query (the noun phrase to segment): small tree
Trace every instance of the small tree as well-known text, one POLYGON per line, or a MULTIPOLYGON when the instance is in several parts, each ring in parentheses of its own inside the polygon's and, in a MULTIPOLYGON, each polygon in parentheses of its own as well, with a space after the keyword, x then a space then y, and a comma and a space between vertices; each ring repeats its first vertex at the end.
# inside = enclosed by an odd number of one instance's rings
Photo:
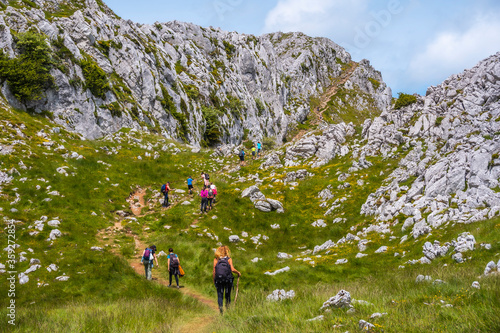
POLYGON ((263 148, 266 150, 271 150, 275 147, 276 143, 275 138, 271 137, 264 137, 262 141, 263 148))
POLYGON ((220 142, 220 139, 222 135, 221 126, 219 118, 218 118, 221 113, 220 111, 212 107, 206 106, 202 106, 202 112, 203 118, 206 123, 205 131, 203 135, 204 140, 208 146, 212 146, 220 142))
POLYGON ((20 54, 18 58, 9 59, 0 49, 0 78, 7 81, 11 91, 16 98, 23 102, 34 100, 39 100, 44 97, 44 91, 54 86, 54 80, 50 73, 50 70, 54 63, 52 59, 52 52, 43 35, 32 32, 26 32, 16 36, 18 40, 16 44, 18 50, 20 54))
POLYGON ((416 96, 408 94, 403 93, 399 92, 401 93, 398 93, 398 98, 395 103, 394 108, 396 109, 400 109, 403 107, 409 106, 410 105, 416 102, 417 100, 416 96))

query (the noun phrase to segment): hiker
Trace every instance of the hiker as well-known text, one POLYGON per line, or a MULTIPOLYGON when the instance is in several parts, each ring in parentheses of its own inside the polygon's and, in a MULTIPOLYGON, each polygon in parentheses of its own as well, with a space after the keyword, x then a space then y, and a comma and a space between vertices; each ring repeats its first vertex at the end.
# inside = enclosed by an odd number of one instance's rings
POLYGON ((156 261, 157 268, 158 267, 159 267, 157 258, 155 253, 156 251, 156 247, 155 245, 151 245, 151 246, 145 249, 142 256, 141 261, 144 265, 145 269, 145 275, 148 280, 152 280, 152 268, 154 265, 154 261, 156 261))
POLYGON ((200 193, 201 201, 201 209, 200 207, 201 213, 206 213, 207 206, 208 200, 208 191, 206 186, 203 186, 203 187, 200 193))
POLYGON ((251 149, 252 159, 253 160, 254 160, 256 155, 256 148, 255 143, 251 149))
POLYGON ((231 301, 230 296, 233 285, 233 272, 237 274, 239 278, 242 274, 234 268, 230 255, 230 251, 228 246, 221 246, 216 250, 213 265, 213 278, 215 286, 217 290, 218 300, 219 309, 221 314, 223 313, 223 299, 225 293, 226 305, 226 310, 229 306, 231 301))
POLYGON ((239 153, 240 163, 241 167, 242 166, 245 164, 244 159, 245 153, 242 147, 239 153))
POLYGON ((212 209, 212 204, 214 197, 214 193, 212 187, 209 185, 207 188, 207 209, 210 210, 212 209))
POLYGON ((210 186, 213 192, 213 203, 215 203, 216 202, 217 190, 216 186, 215 186, 211 181, 210 186))
POLYGON ((189 194, 192 195, 193 184, 193 180, 191 176, 189 176, 187 180, 188 190, 189 190, 189 194))
POLYGON ((260 157, 260 153, 262 149, 262 146, 260 142, 258 142, 257 145, 257 157, 260 157))
POLYGON ((169 199, 168 194, 171 189, 169 185, 170 183, 168 182, 162 186, 161 191, 164 195, 164 200, 163 205, 164 207, 168 207, 169 205, 169 199))
POLYGON ((209 185, 209 180, 210 178, 208 173, 204 173, 204 185, 208 187, 209 185))
POLYGON ((178 257, 177 254, 173 253, 173 249, 169 247, 169 253, 167 257, 168 261, 169 281, 169 285, 167 286, 171 287, 172 281, 172 276, 175 276, 175 280, 177 285, 178 290, 179 288, 179 274, 180 276, 179 268, 180 262, 178 257))

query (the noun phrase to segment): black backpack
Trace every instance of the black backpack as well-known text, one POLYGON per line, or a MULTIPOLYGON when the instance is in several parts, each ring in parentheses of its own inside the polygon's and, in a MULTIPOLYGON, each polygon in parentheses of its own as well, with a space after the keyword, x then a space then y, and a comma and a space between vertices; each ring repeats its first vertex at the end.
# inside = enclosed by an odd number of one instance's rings
POLYGON ((219 259, 215 267, 215 282, 229 282, 233 280, 233 276, 232 274, 231 267, 228 261, 228 258, 222 258, 220 259, 219 259))
POLYGON ((171 253, 170 256, 170 268, 175 268, 179 267, 179 263, 178 258, 174 253, 171 253))
POLYGON ((205 173, 205 179, 208 180, 210 179, 209 174, 205 173))

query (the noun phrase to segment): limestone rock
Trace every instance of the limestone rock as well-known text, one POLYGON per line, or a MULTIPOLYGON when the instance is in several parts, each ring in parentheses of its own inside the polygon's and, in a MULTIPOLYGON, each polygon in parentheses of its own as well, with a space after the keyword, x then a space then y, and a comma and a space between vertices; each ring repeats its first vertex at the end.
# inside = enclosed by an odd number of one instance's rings
POLYGON ((266 272, 263 274, 267 275, 271 275, 271 276, 281 273, 289 271, 290 269, 287 265, 286 267, 279 269, 273 272, 266 272))
POLYGON ((287 299, 291 299, 295 297, 295 292, 292 290, 288 291, 288 292, 283 289, 276 289, 269 295, 265 298, 269 301, 281 301, 287 299))
POLYGON ((321 310, 323 310, 331 307, 336 308, 343 308, 350 307, 351 301, 351 296, 349 292, 345 290, 340 290, 337 294, 326 301, 325 301, 320 309, 321 310))
POLYGON ((240 239, 238 235, 231 235, 230 237, 229 235, 229 240, 231 243, 235 243, 240 242, 240 239))

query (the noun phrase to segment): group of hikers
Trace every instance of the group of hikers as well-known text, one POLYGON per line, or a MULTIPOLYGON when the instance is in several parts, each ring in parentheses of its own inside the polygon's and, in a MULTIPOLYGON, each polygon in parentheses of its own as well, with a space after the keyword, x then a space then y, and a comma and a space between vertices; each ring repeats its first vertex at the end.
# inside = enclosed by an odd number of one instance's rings
MULTIPOLYGON (((172 278, 174 275, 177 287, 180 288, 179 283, 179 277, 184 275, 182 270, 178 256, 174 253, 171 247, 167 256, 167 269, 169 272, 169 288, 172 284, 172 278)), ((141 258, 141 263, 143 263, 145 268, 145 275, 148 280, 152 280, 152 269, 154 266, 154 262, 156 262, 157 269, 159 267, 158 260, 156 253, 156 249, 157 249, 155 245, 152 245, 145 249, 141 258)))
MULTIPOLYGON (((209 173, 202 172, 200 177, 203 184, 200 192, 201 202, 200 213, 207 213, 207 211, 212 209, 216 199, 217 193, 217 187, 210 180, 209 173)), ((164 200, 162 206, 166 207, 170 207, 169 200, 169 193, 172 189, 170 186, 170 182, 167 182, 161 186, 161 191, 164 196, 164 200)), ((187 180, 187 184, 189 193, 191 196, 193 193, 193 184, 194 180, 190 175, 187 180)))
MULTIPOLYGON (((213 262, 213 267, 212 274, 213 280, 217 293, 218 304, 220 313, 223 314, 223 301, 226 300, 226 309, 228 308, 231 302, 231 291, 233 287, 234 278, 233 273, 235 273, 239 278, 242 274, 234 268, 229 247, 227 246, 221 246, 215 250, 215 256, 213 262)), ((172 277, 175 277, 176 286, 179 290, 179 277, 184 275, 178 255, 174 253, 172 248, 170 248, 167 258, 167 269, 169 273, 169 288, 172 284, 172 277)), ((156 253, 157 248, 154 244, 145 249, 141 258, 141 263, 143 263, 145 268, 145 275, 148 280, 152 280, 152 270, 155 261, 157 267, 159 267, 158 260, 156 253)))
MULTIPOLYGON (((259 142, 256 143, 258 144, 253 144, 252 148, 251 149, 252 159, 259 158, 262 150, 262 144, 259 142)), ((240 160, 240 165, 243 166, 245 165, 245 152, 243 148, 241 148, 239 154, 238 153, 240 160)))

